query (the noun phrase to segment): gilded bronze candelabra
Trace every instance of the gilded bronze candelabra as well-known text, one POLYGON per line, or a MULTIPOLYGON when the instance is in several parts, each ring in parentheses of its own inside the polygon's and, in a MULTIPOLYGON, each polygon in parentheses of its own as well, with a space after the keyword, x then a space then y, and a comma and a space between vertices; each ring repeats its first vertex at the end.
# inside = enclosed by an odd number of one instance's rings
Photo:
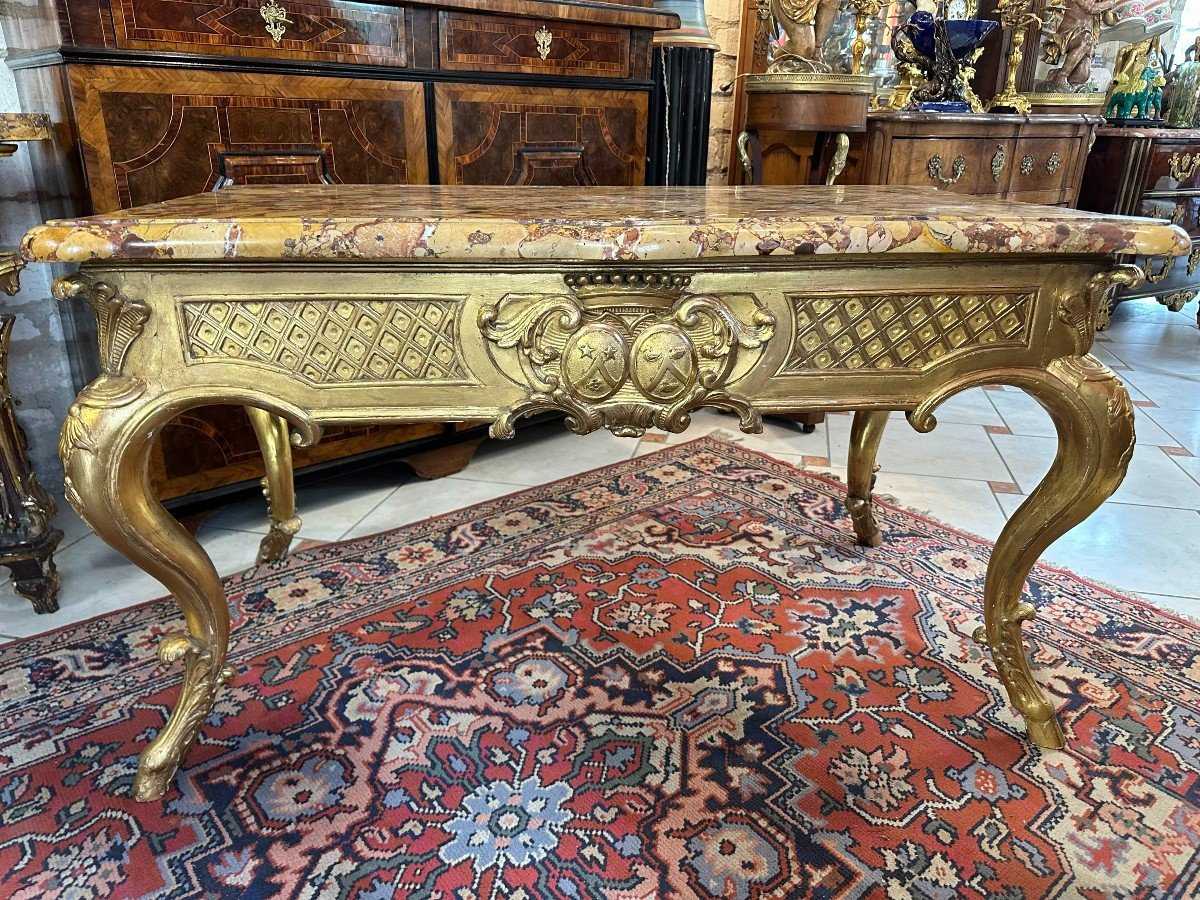
POLYGON ((1007 54, 1005 79, 1002 91, 988 103, 988 111, 1010 110, 1022 114, 1029 114, 1031 107, 1030 101, 1018 92, 1016 86, 1016 79, 1023 57, 1023 49, 1027 28, 1034 24, 1041 25, 1042 19, 1030 10, 1032 0, 998 0, 996 11, 997 16, 1002 25, 1010 31, 1010 46, 1007 54))
POLYGON ((883 7, 884 0, 852 0, 855 11, 855 26, 856 36, 851 48, 852 58, 851 74, 856 75, 862 74, 862 63, 867 47, 865 35, 869 18, 877 16, 883 7))

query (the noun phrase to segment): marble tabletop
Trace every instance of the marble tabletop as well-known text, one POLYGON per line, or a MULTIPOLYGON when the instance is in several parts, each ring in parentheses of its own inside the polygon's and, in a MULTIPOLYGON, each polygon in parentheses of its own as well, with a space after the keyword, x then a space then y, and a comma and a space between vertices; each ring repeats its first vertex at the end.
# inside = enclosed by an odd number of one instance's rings
POLYGON ((1183 229, 1159 222, 961 195, 928 188, 863 186, 604 188, 332 185, 237 187, 92 217, 54 221, 29 231, 21 249, 26 261, 77 262, 100 260, 405 260, 427 258, 462 261, 537 260, 674 260, 802 254, 1019 253, 1184 255, 1191 245, 1183 229))

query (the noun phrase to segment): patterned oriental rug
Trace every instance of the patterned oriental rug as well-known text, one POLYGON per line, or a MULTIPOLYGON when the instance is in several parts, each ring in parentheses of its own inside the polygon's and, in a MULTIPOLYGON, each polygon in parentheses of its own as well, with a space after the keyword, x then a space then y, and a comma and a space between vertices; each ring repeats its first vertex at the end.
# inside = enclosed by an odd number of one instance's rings
POLYGON ((283 563, 229 579, 237 676, 221 698, 174 790, 156 804, 129 799, 137 752, 163 723, 180 677, 152 660, 160 636, 181 624, 173 603, 158 601, 0 649, 0 894, 3 898, 240 896, 542 900, 693 898, 1188 898, 1200 893, 1200 631, 1197 626, 1049 567, 1039 567, 1030 589, 1043 616, 1028 628, 1039 678, 1061 704, 1070 750, 1042 751, 1027 742, 986 657, 973 641, 989 544, 901 509, 880 503, 883 548, 855 547, 838 484, 736 446, 707 438, 380 535, 299 552, 283 563))

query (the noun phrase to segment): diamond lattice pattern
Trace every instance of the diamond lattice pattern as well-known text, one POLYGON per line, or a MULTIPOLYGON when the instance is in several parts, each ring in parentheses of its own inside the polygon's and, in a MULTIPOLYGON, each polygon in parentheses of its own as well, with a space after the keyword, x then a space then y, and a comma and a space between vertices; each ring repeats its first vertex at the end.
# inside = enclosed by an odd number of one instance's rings
POLYGON ((202 301, 184 304, 189 354, 198 359, 215 357, 254 360, 298 376, 318 385, 370 381, 420 381, 461 379, 466 373, 457 346, 456 325, 462 300, 397 298, 384 300, 276 300, 261 302, 202 301))
POLYGON ((796 336, 785 371, 845 369, 921 369, 964 350, 990 345, 1022 344, 1034 295, 1023 294, 910 295, 904 296, 790 296, 796 313, 796 336))

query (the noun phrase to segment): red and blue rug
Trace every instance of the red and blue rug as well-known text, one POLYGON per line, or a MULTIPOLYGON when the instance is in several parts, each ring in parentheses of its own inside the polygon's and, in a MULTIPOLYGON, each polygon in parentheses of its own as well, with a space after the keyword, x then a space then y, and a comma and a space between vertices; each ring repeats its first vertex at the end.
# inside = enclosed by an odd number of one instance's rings
POLYGON ((165 721, 180 675, 152 660, 160 636, 181 626, 174 604, 162 600, 0 648, 0 898, 184 897, 441 898, 448 900, 656 900, 660 898, 1192 898, 1200 889, 1200 633, 1196 626, 1047 566, 1037 569, 1030 590, 1042 616, 1027 631, 1039 677, 1060 705, 1070 748, 1048 752, 1028 744, 985 655, 974 643, 988 543, 882 503, 883 548, 855 547, 840 485, 727 443, 708 438, 373 537, 298 552, 283 563, 229 579, 236 677, 217 705, 173 790, 161 802, 138 804, 129 797, 138 752, 165 721))

